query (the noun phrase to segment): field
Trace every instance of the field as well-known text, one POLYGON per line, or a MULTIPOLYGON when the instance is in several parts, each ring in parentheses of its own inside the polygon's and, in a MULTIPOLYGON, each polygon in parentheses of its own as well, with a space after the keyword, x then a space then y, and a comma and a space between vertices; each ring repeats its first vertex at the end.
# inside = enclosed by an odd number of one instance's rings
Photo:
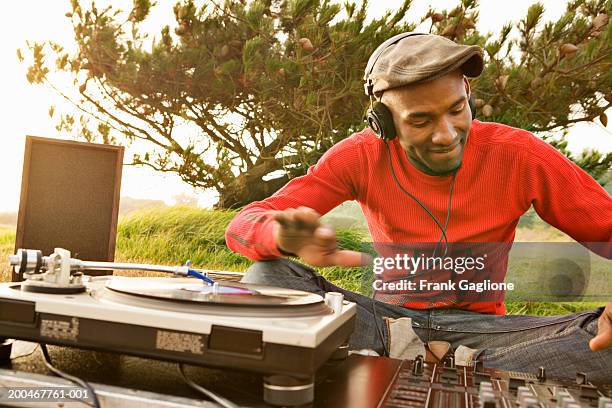
MULTIPOLYGON (((236 213, 231 211, 215 211, 186 207, 170 207, 166 208, 155 208, 132 212, 120 218, 117 241, 116 258, 117 262, 134 262, 173 265, 184 264, 188 258, 195 267, 233 271, 243 271, 252 263, 248 259, 232 252, 225 245, 224 232, 227 225, 236 213)), ((344 207, 326 217, 327 221, 335 225, 337 229, 340 247, 350 249, 360 249, 369 238, 362 219, 355 215, 354 208, 344 207)), ((507 302, 508 313, 519 314, 552 315, 568 313, 600 306, 605 302, 516 302, 507 302)), ((531 220, 518 230, 517 241, 533 241, 546 242, 571 240, 560 232, 537 221, 531 220)), ((321 273, 334 283, 346 289, 362 292, 363 285, 361 268, 333 268, 322 268, 321 273)), ((6 262, 8 255, 14 251, 15 226, 0 226, 0 281, 10 280, 10 270, 6 262)), ((594 286, 608 281, 604 277, 605 273, 595 271, 595 277, 591 279, 594 286)))

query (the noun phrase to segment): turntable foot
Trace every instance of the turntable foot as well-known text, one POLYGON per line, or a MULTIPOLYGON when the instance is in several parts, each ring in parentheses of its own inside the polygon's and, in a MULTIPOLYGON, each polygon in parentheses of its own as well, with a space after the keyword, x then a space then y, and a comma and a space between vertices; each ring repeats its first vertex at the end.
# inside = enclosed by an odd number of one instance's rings
POLYGON ((297 406, 312 403, 314 396, 314 377, 300 379, 292 377, 280 375, 264 376, 264 401, 270 405, 283 406, 297 406))
POLYGON ((6 339, 2 337, 0 337, 0 364, 9 362, 11 354, 13 341, 12 339, 6 339))

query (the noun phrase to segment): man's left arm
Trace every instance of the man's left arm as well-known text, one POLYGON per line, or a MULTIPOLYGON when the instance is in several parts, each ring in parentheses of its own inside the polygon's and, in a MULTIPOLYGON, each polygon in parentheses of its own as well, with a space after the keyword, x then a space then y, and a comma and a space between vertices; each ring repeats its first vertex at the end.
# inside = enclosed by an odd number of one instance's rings
MULTIPOLYGON (((593 178, 550 145, 534 137, 531 140, 531 148, 525 153, 523 165, 523 184, 526 198, 543 220, 567 234, 596 253, 608 259, 612 259, 612 198, 593 178)), ((612 347, 612 302, 608 302, 598 321, 598 333, 589 343, 590 348, 595 351, 612 347)))
POLYGON ((532 204, 535 210, 544 221, 564 232, 596 253, 608 259, 612 259, 612 197, 592 177, 549 144, 533 136, 530 140, 530 147, 524 152, 522 169, 523 189, 528 205, 532 204))

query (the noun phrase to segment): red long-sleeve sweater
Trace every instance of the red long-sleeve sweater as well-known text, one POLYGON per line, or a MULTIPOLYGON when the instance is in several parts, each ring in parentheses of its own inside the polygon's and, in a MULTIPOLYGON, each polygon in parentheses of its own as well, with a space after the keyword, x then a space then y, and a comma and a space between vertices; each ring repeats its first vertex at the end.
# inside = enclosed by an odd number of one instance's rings
MULTIPOLYGON (((474 120, 466 144, 461 167, 457 172, 452 201, 451 219, 446 232, 449 242, 486 242, 509 243, 513 241, 519 217, 533 205, 541 218, 580 242, 612 242, 612 198, 595 180, 551 146, 526 131, 499 124, 474 120)), ((268 211, 307 206, 323 215, 346 200, 358 200, 366 218, 373 243, 437 242, 441 231, 419 205, 401 192, 392 177, 385 144, 367 128, 341 141, 328 150, 304 176, 294 179, 266 200, 249 204, 233 219, 226 232, 226 241, 229 248, 254 260, 272 259, 282 256, 273 240, 273 219, 267 215, 268 211)), ((389 143, 395 172, 403 188, 417 197, 439 221, 446 218, 451 176, 430 176, 416 169, 408 160, 397 139, 389 143)), ((504 303, 487 302, 462 305, 466 309, 488 313, 505 314, 504 303)), ((432 307, 425 304, 405 304, 410 307, 432 307)))

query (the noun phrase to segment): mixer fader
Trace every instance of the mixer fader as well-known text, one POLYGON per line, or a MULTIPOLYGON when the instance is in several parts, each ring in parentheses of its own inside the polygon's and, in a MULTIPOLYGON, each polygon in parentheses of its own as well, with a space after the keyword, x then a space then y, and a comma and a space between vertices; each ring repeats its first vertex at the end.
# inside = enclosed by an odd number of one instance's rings
POLYGON ((574 408, 583 407, 612 408, 611 390, 602 388, 590 383, 585 373, 577 373, 575 380, 554 380, 548 378, 544 366, 533 374, 482 368, 482 364, 478 363, 473 367, 455 366, 451 358, 442 364, 427 364, 420 356, 413 361, 404 361, 387 393, 381 406, 387 408, 422 407, 433 407, 437 408, 458 407, 508 408, 512 407, 531 408, 574 408))

